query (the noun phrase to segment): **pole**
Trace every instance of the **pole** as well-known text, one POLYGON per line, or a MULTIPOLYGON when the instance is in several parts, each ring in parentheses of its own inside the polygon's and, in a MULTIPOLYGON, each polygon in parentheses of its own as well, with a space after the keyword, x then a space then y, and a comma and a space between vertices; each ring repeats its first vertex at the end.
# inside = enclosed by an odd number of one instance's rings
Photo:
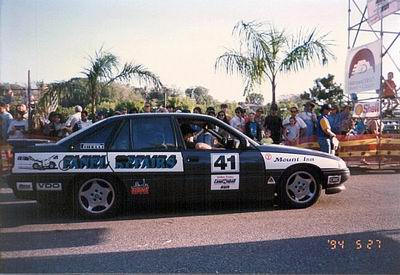
POLYGON ((28 132, 30 133, 32 129, 32 118, 31 101, 31 83, 30 74, 30 70, 28 70, 28 102, 27 100, 28 108, 28 132))
MULTIPOLYGON (((380 52, 380 59, 381 57, 380 68, 381 73, 380 82, 379 94, 380 110, 380 122, 379 133, 381 132, 381 127, 383 127, 383 115, 382 110, 383 104, 382 100, 383 86, 383 81, 381 80, 384 80, 383 75, 383 16, 380 21, 380 37, 381 41, 380 52)), ((381 137, 379 134, 378 138, 377 154, 379 154, 378 156, 378 168, 381 169, 381 165, 382 157, 379 153, 380 152, 381 142, 381 137)))
POLYGON ((350 47, 350 33, 351 29, 350 28, 351 21, 350 17, 351 15, 351 11, 350 4, 351 6, 350 0, 348 0, 348 44, 347 48, 349 51, 350 47))

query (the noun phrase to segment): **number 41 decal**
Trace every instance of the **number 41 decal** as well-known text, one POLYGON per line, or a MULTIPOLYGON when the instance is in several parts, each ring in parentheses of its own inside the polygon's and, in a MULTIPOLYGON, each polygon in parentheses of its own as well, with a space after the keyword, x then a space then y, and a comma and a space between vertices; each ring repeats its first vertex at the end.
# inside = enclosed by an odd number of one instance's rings
POLYGON ((237 153, 213 153, 215 154, 211 154, 211 172, 239 172, 239 154, 237 153))

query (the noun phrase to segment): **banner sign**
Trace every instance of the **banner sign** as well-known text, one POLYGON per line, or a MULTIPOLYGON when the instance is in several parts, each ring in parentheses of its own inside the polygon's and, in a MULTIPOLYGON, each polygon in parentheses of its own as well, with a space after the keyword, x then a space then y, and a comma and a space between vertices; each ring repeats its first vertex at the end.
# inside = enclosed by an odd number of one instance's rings
POLYGON ((379 101, 375 101, 377 102, 371 102, 357 103, 354 105, 353 116, 353 117, 360 118, 375 118, 379 117, 380 113, 380 105, 379 101))
POLYGON ((345 88, 347 93, 351 94, 365 91, 378 90, 380 89, 381 79, 381 40, 377 40, 377 41, 349 50, 346 62, 345 77, 345 88))
POLYGON ((368 23, 373 24, 377 22, 383 18, 399 10, 400 10, 400 0, 368 0, 367 4, 368 12, 368 23))

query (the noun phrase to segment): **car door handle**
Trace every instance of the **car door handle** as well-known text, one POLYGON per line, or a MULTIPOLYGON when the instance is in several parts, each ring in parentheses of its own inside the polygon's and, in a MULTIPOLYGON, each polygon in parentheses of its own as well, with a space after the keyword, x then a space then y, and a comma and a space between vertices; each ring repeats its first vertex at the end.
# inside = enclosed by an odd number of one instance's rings
POLYGON ((199 157, 195 156, 191 156, 193 157, 187 157, 187 162, 198 162, 199 161, 199 157))

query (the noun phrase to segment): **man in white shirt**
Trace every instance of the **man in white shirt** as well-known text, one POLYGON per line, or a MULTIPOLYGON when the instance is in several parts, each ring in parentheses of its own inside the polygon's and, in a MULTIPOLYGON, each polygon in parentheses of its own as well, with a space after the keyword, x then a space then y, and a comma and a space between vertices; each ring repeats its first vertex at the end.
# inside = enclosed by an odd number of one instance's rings
POLYGON ((284 120, 282 124, 284 126, 290 124, 290 118, 292 117, 296 119, 296 123, 300 126, 300 137, 304 136, 307 126, 303 119, 299 117, 298 112, 298 108, 295 106, 294 106, 290 108, 290 111, 291 115, 284 120))
POLYGON ((245 124, 245 120, 242 116, 243 112, 241 107, 237 107, 235 110, 235 115, 230 121, 230 125, 238 130, 242 132, 244 132, 245 124))
POLYGON ((12 139, 20 139, 24 138, 24 133, 25 135, 28 131, 28 122, 24 117, 25 113, 20 111, 17 111, 15 118, 10 122, 9 127, 7 133, 9 138, 12 139))
POLYGON ((75 114, 71 115, 66 122, 66 126, 70 128, 70 129, 74 129, 74 127, 77 122, 81 120, 81 117, 82 107, 78 105, 76 106, 75 107, 75 114))
POLYGON ((315 135, 316 124, 317 122, 317 118, 316 114, 313 110, 315 106, 315 104, 313 102, 309 101, 304 106, 304 111, 299 114, 298 116, 304 121, 307 127, 305 132, 305 136, 308 137, 315 135))
POLYGON ((81 120, 80 120, 76 123, 75 124, 73 130, 74 132, 88 127, 93 124, 91 120, 88 120, 88 112, 84 110, 81 113, 81 120))

